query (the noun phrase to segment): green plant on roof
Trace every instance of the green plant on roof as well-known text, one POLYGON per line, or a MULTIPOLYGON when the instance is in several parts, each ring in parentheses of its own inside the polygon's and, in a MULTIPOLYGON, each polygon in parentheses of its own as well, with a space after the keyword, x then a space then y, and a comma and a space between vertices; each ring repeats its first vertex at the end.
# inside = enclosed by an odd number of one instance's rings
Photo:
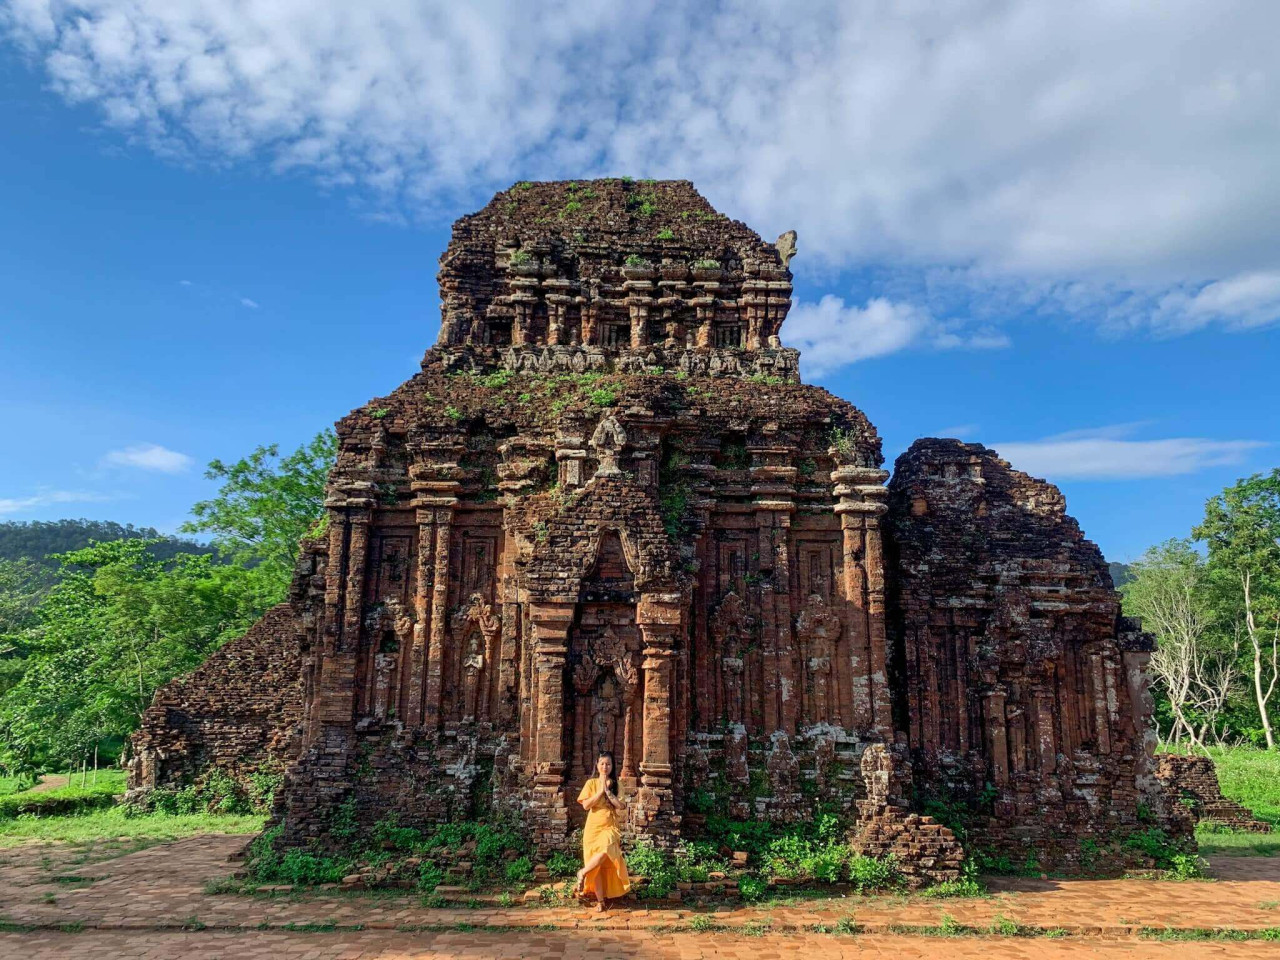
POLYGON ((709 258, 697 260, 693 265, 695 268, 711 270, 721 268, 721 263, 717 260, 709 258))
POLYGON ((621 183, 625 186, 630 186, 635 183, 634 178, 628 176, 624 176, 620 178, 621 183))
POLYGON ((578 212, 582 209, 582 203, 576 200, 570 200, 565 205, 561 215, 562 217, 571 215, 578 212))
POLYGON ((373 409, 370 412, 371 417, 379 420, 385 418, 389 412, 389 408, 384 408, 373 409))
POLYGON ((643 267, 649 265, 648 261, 642 256, 632 253, 625 258, 624 265, 628 267, 643 267))
POLYGON ((533 256, 528 252, 524 250, 517 250, 510 253, 509 263, 512 265, 520 265, 528 263, 533 260, 533 256))
POLYGON ((455 422, 460 421, 463 417, 462 412, 457 408, 453 406, 447 406, 444 412, 446 416, 455 422))
POLYGON ((674 233, 670 228, 665 228, 656 233, 656 238, 660 240, 673 240, 675 237, 674 233))
POLYGON ((522 181, 516 184, 515 189, 523 191, 527 190, 532 189, 533 185, 530 181, 522 181))

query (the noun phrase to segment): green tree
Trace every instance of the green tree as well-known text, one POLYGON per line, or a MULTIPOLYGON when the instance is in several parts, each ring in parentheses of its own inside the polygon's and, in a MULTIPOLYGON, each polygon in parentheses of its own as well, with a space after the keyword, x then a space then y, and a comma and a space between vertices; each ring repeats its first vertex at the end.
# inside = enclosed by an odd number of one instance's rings
POLYGON ((191 511, 195 519, 182 525, 183 533, 212 533, 212 541, 222 555, 243 565, 259 568, 266 579, 276 584, 276 598, 282 599, 290 579, 300 540, 322 521, 325 482, 336 455, 336 434, 327 429, 286 457, 280 458, 277 445, 261 446, 245 458, 229 465, 217 459, 211 462, 205 476, 223 482, 217 497, 195 504, 191 511))
POLYGON ((1121 588, 1126 613, 1142 618, 1143 627, 1154 635, 1158 643, 1150 663, 1159 700, 1169 713, 1168 740, 1175 743, 1187 738, 1193 746, 1203 747, 1208 732, 1221 733, 1220 720, 1237 674, 1235 649, 1222 643, 1212 602, 1213 598, 1205 559, 1189 540, 1173 539, 1149 549, 1140 559, 1127 568, 1128 580, 1121 588))
POLYGON ((0 697, 20 680, 28 653, 37 636, 38 626, 38 606, 54 584, 55 577, 49 569, 31 560, 0 560, 0 697))
POLYGON ((1246 653, 1253 695, 1267 749, 1275 749, 1275 736, 1270 710, 1280 676, 1280 467, 1267 474, 1257 474, 1238 482, 1207 502, 1204 520, 1195 530, 1195 536, 1207 543, 1209 571, 1218 590, 1218 602, 1248 646, 1246 653))
POLYGON ((179 555, 166 564, 154 558, 147 540, 125 540, 99 544, 60 556, 60 579, 41 603, 21 679, 0 698, 0 765, 19 774, 50 765, 72 763, 100 748, 108 757, 119 751, 160 684, 194 668, 224 641, 242 634, 274 601, 274 584, 257 571, 238 565, 217 563, 209 556, 179 555))

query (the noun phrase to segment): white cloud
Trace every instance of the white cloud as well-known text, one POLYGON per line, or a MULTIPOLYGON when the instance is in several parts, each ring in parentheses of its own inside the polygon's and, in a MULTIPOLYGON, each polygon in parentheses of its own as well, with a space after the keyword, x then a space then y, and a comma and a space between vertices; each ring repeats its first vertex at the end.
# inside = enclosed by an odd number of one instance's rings
POLYGON ((192 286, 192 281, 184 279, 179 281, 178 280, 179 285, 186 286, 192 286))
POLYGON ((52 491, 43 491, 27 497, 13 498, 0 498, 0 516, 20 513, 46 506, 68 503, 106 502, 112 498, 105 495, 90 492, 50 490, 52 491))
POLYGON ((255 301, 246 297, 242 297, 240 300, 241 305, 247 308, 254 309, 259 309, 259 304, 255 301))
POLYGON ((1232 465, 1242 462, 1251 452, 1268 445, 1261 441, 1231 440, 1225 441, 1187 437, 1146 440, 1127 439, 1140 424, 1125 424, 1089 430, 1073 431, 1030 442, 995 443, 991 446, 1017 470, 1049 479, 1131 479, 1188 474, 1210 467, 1232 465))
POLYGON ((805 372, 812 376, 819 376, 851 363, 893 353, 913 346, 928 346, 938 349, 988 349, 1008 346, 1010 341, 1004 334, 989 330, 968 331, 961 321, 936 322, 926 309, 908 302, 897 302, 882 298, 871 298, 862 308, 854 304, 846 305, 843 298, 828 294, 816 303, 799 302, 793 307, 783 328, 783 338, 787 344, 800 350, 805 372))
POLYGON ((306 170, 327 186, 351 191, 378 217, 460 212, 495 188, 526 177, 613 174, 690 177, 720 206, 771 234, 795 227, 805 250, 798 265, 881 264, 926 275, 953 270, 984 297, 1054 313, 1066 311, 1117 328, 1176 333, 1211 325, 1244 330, 1276 321, 1280 188, 1272 160, 1280 151, 1280 72, 1273 67, 1280 5, 1252 2, 1149 4, 1091 0, 1068 4, 982 0, 872 4, 811 0, 799 15, 789 4, 586 0, 529 5, 511 0, 435 3, 406 0, 0 0, 0 18, 67 101, 95 104, 105 122, 166 156, 217 163, 259 159, 279 170, 306 170))
POLYGON ((109 452, 103 458, 102 463, 107 466, 126 467, 168 473, 180 473, 190 468, 195 461, 189 456, 153 443, 144 443, 109 452))

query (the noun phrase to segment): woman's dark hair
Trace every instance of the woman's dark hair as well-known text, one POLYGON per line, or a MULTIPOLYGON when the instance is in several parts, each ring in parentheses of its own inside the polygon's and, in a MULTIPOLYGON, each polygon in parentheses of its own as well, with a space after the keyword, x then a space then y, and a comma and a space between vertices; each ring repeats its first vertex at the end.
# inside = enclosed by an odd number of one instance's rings
POLYGON ((602 750, 598 752, 596 760, 597 767, 600 758, 607 757, 610 761, 610 774, 606 781, 606 786, 610 793, 617 794, 618 790, 617 771, 617 764, 612 751, 602 750))

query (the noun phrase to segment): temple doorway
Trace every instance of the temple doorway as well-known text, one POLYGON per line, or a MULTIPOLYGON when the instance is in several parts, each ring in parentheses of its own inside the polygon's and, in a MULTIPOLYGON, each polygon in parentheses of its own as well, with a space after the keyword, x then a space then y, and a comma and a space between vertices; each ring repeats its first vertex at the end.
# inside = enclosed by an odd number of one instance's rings
POLYGON ((613 753, 620 790, 625 794, 636 789, 642 746, 643 677, 640 636, 636 623, 636 595, 633 578, 617 534, 609 531, 602 538, 596 562, 583 580, 570 637, 566 691, 565 754, 567 758, 566 789, 570 804, 570 819, 576 827, 585 820, 585 812, 573 801, 584 783, 594 775, 594 762, 601 750, 613 753))

